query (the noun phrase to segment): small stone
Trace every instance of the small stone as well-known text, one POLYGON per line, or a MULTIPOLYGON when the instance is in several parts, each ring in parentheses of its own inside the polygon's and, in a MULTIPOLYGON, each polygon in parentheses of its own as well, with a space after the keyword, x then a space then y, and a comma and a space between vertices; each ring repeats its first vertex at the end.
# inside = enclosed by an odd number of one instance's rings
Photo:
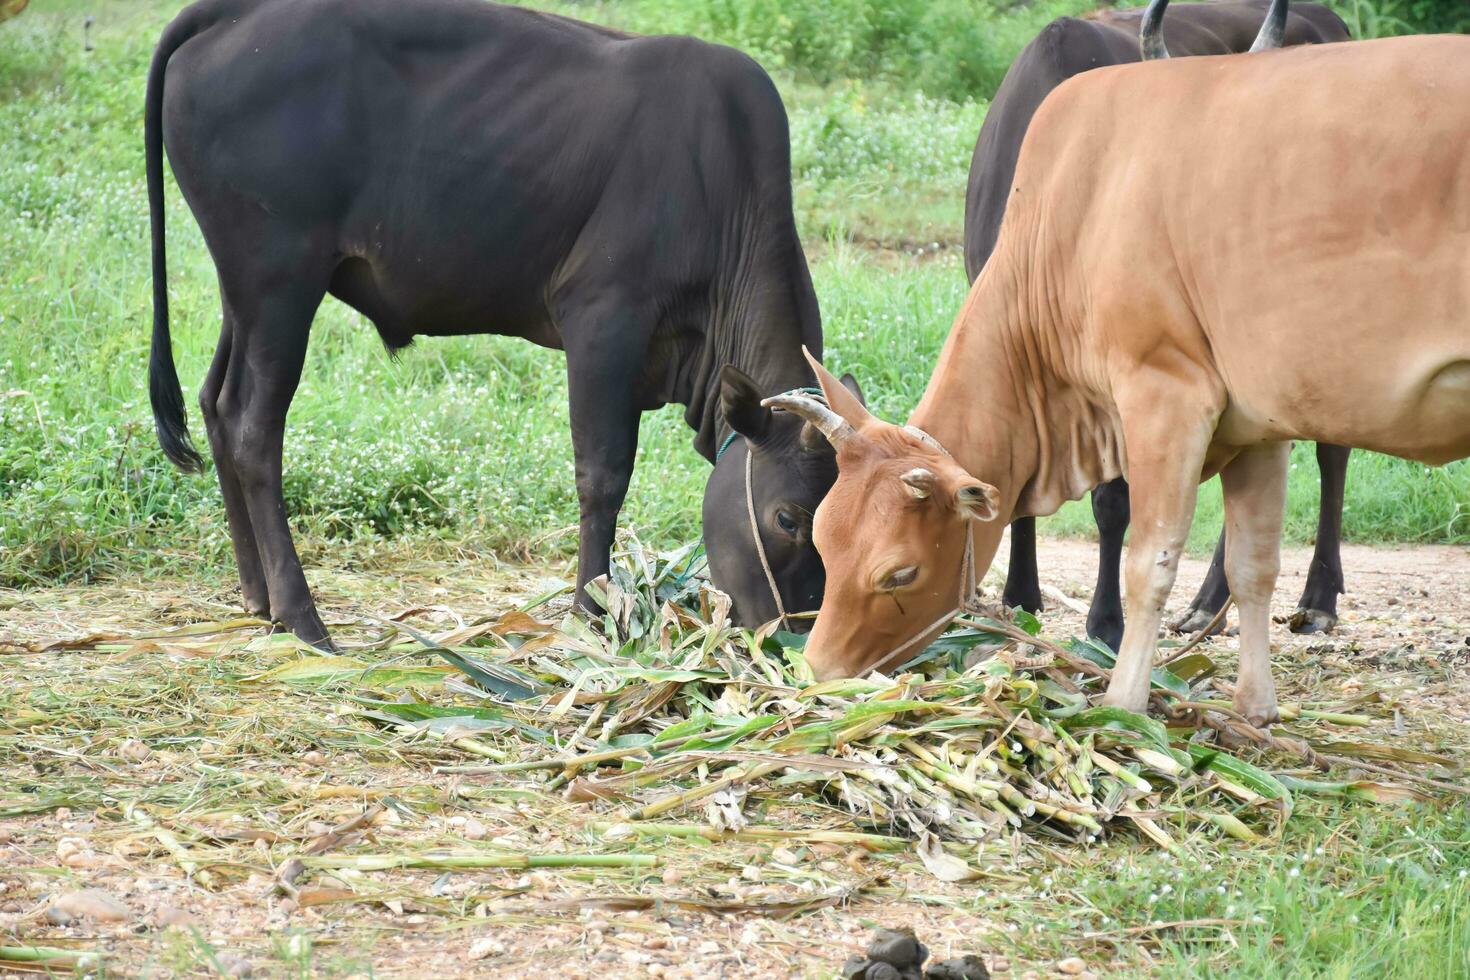
POLYGON ((758 865, 747 865, 742 868, 741 877, 745 880, 751 882, 761 882, 765 879, 763 871, 758 865))
POLYGON ((197 924, 197 918, 189 912, 169 906, 164 906, 157 911, 153 918, 155 926, 159 929, 166 929, 172 927, 187 928, 197 924))
POLYGON ((664 869, 661 876, 662 882, 666 885, 672 886, 680 884, 684 878, 683 872, 676 868, 669 867, 664 869))
POLYGON ((720 952, 719 944, 713 941, 706 940, 697 947, 697 952, 702 955, 710 955, 720 952))
POLYGON ((229 952, 218 952, 215 958, 219 965, 226 975, 234 977, 247 978, 252 976, 254 972, 253 964, 243 956, 229 952))
POLYGON ((590 919, 585 925, 588 930, 605 932, 610 928, 610 924, 606 919, 598 918, 590 919))
POLYGON ((504 943, 493 937, 482 937, 474 942, 469 948, 467 957, 472 960, 482 960, 505 953, 506 949, 504 943))
POLYGON ((108 893, 99 889, 84 889, 62 895, 52 903, 50 908, 73 918, 83 918, 103 923, 120 922, 126 921, 130 916, 129 910, 120 900, 108 893))
POLYGON ((651 935, 645 939, 643 944, 645 948, 652 949, 666 949, 669 945, 669 941, 668 937, 660 935, 651 935))
POLYGON ((152 755, 152 751, 146 744, 139 740, 130 738, 122 742, 117 749, 117 753, 121 758, 134 763, 141 763, 145 761, 152 755))
POLYGON ((1081 974, 1086 971, 1086 963, 1081 957, 1069 957, 1059 961, 1057 964, 1058 971, 1065 975, 1076 976, 1081 974))
POLYGON ((67 820, 72 816, 72 812, 70 808, 66 807, 59 807, 54 811, 54 815, 57 820, 67 820))
POLYGON ((477 819, 471 817, 466 820, 461 834, 468 840, 482 840, 488 835, 488 831, 484 824, 477 819))
POLYGON ((303 754, 300 758, 300 762, 305 765, 317 767, 324 766, 328 760, 326 755, 319 751, 312 750, 303 754))
POLYGON ((801 859, 795 852, 783 847, 777 847, 771 853, 771 860, 779 864, 790 866, 798 864, 801 859))

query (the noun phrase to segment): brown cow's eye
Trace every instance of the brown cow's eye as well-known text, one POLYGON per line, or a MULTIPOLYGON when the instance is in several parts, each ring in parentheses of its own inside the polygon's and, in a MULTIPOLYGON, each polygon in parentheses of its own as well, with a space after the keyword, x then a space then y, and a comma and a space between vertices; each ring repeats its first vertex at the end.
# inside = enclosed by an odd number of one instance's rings
POLYGON ((880 585, 880 590, 889 592, 898 590, 913 584, 917 577, 918 571, 918 566, 910 566, 893 571, 886 575, 880 585))
POLYGON ((777 512, 776 517, 777 524, 782 531, 790 535, 795 535, 798 531, 798 525, 796 521, 788 512, 782 510, 777 512))

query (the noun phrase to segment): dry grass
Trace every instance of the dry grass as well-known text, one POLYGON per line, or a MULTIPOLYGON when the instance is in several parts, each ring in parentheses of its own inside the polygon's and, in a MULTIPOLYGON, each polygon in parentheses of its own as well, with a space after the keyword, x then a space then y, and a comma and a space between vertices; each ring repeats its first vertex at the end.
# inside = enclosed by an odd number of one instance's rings
MULTIPOLYGON (((619 563, 600 630, 559 614, 564 602, 528 573, 476 581, 447 565, 318 581, 344 649, 332 658, 228 614, 228 600, 200 601, 162 585, 0 595, 14 635, 0 637, 0 958, 52 956, 51 968, 71 969, 91 955, 113 972, 237 972, 403 975, 545 971, 610 975, 823 975, 860 947, 870 924, 913 924, 939 956, 985 951, 995 967, 1047 964, 1059 941, 1103 970, 1147 970, 1149 942, 1173 930, 1218 935, 1242 924, 1231 918, 1105 927, 1104 912, 1071 895, 1059 921, 1050 876, 1161 848, 1186 866, 1224 853, 1229 834, 1272 847, 1307 793, 1398 800, 1459 779, 1455 758, 1406 749, 1394 726, 1451 726, 1403 695, 1389 672, 1353 677, 1319 665, 1312 686, 1343 696, 1298 710, 1274 742, 1217 750, 1232 724, 1218 712, 1183 712, 1170 726, 1086 707, 1097 681, 1096 651, 1029 638, 964 672, 953 668, 965 645, 1001 642, 1015 625, 980 620, 950 654, 898 679, 806 685, 802 658, 771 638, 707 625, 719 601, 673 564, 635 548, 619 563), (121 922, 56 921, 56 896, 96 888, 124 905, 121 922), (1015 934, 1015 919, 1065 924, 1051 942, 1015 934), (1314 751, 1353 762, 1325 777, 1304 761, 1314 751), (1004 902, 1004 915, 987 912, 987 893, 1004 902)), ((1217 650, 1207 643, 1179 665, 1160 701, 1204 703, 1220 697, 1208 676, 1217 650)))

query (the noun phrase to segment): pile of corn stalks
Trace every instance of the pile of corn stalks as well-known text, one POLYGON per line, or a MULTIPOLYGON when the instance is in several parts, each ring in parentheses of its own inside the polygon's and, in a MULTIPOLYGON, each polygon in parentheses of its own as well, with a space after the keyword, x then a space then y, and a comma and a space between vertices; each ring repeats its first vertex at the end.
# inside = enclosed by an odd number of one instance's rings
MULTIPOLYGON (((912 840, 929 871, 949 881, 975 874, 964 855, 986 841, 1018 831, 1073 842, 1091 841, 1119 826, 1133 828, 1161 847, 1177 852, 1198 836, 1250 839, 1275 832, 1291 814, 1294 793, 1319 793, 1372 800, 1398 799, 1458 788, 1397 764, 1377 747, 1342 734, 1374 723, 1372 716, 1284 706, 1277 734, 1262 733, 1230 715, 1228 701, 1212 688, 1213 663, 1205 653, 1183 649, 1154 673, 1154 718, 1097 704, 1113 657, 1107 649, 1086 641, 1050 642, 1034 618, 970 615, 895 676, 813 683, 796 635, 732 629, 727 623, 728 600, 691 571, 691 552, 654 556, 633 541, 598 587, 607 613, 600 623, 552 613, 545 599, 499 618, 431 636, 398 621, 374 645, 385 653, 429 653, 449 666, 350 669, 353 714, 376 724, 443 739, 481 762, 440 767, 467 780, 534 779, 543 788, 606 811, 605 832, 635 834, 677 813, 698 813, 709 832, 783 833, 760 825, 766 808, 806 807, 811 827, 879 841, 912 840), (428 697, 414 676, 444 680, 428 697), (1352 770, 1346 782, 1321 779, 1332 768, 1352 770), (363 688, 400 691, 397 700, 371 695, 363 688)), ((316 658, 284 668, 317 674, 337 658, 316 658)))

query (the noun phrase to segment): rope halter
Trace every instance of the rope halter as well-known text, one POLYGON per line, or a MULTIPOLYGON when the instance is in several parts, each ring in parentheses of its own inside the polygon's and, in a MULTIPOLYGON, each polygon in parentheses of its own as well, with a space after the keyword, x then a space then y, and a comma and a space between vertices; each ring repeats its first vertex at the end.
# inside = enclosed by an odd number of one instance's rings
MULTIPOLYGON (((790 630, 789 617, 784 605, 761 535, 754 502, 753 489, 753 448, 747 438, 747 454, 744 470, 746 510, 752 538, 782 629, 790 630)), ((825 395, 819 387, 801 387, 782 393, 786 395, 805 395, 826 405, 825 395)), ((738 433, 732 430, 722 444, 716 455, 717 464, 733 443, 738 433)))

